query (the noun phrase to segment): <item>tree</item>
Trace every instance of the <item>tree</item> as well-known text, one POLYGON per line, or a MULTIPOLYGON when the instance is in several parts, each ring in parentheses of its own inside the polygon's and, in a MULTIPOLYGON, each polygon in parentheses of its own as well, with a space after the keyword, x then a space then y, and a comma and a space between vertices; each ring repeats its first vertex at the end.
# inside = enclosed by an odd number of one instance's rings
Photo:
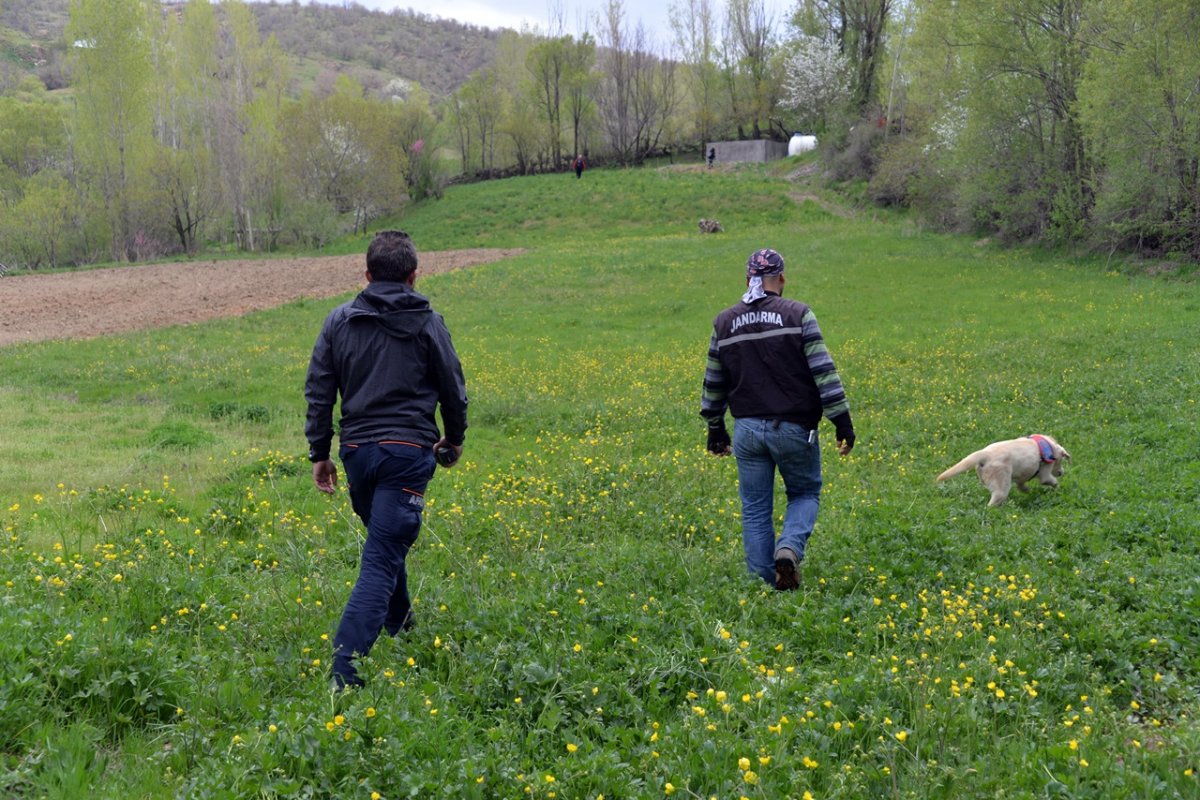
POLYGON ((673 113, 677 101, 674 64, 658 57, 653 51, 643 24, 630 31, 625 22, 622 0, 609 0, 600 36, 604 65, 597 95, 597 105, 610 147, 623 163, 638 163, 657 146, 667 119, 673 113))
POLYGON ((526 65, 531 77, 535 100, 545 122, 552 163, 557 166, 563 163, 562 148, 562 126, 561 115, 568 62, 568 53, 573 43, 570 36, 559 36, 542 40, 527 54, 526 65))
MULTIPOLYGON (((502 34, 498 43, 495 62, 496 89, 503 95, 502 113, 497 125, 497 151, 506 164, 515 161, 516 168, 523 173, 530 173, 554 163, 551 152, 549 119, 552 115, 545 102, 546 86, 529 67, 537 60, 537 51, 547 39, 525 30, 519 33, 509 31, 502 34)), ((562 147, 561 115, 562 103, 559 91, 559 147, 562 147)))
POLYGON ((28 182, 22 201, 12 210, 13 231, 22 245, 21 261, 30 268, 59 265, 61 256, 71 251, 72 223, 76 216, 76 196, 69 184, 59 173, 44 170, 28 182))
POLYGON ((727 87, 740 137, 746 138, 745 127, 748 122, 751 130, 750 138, 759 139, 771 126, 771 118, 777 98, 778 84, 771 74, 769 67, 774 45, 774 19, 767 14, 763 0, 729 0, 724 33, 724 56, 727 87))
POLYGON ((465 172, 470 166, 470 158, 473 153, 470 148, 472 139, 478 143, 479 171, 486 172, 493 168, 496 143, 495 132, 503 111, 503 99, 497 90, 498 82, 494 69, 477 71, 453 96, 452 111, 463 149, 463 167, 465 172))
POLYGON ((805 130, 820 132, 824 130, 830 110, 846 101, 849 82, 847 60, 834 43, 813 36, 801 36, 793 45, 791 54, 786 61, 786 75, 784 104, 796 111, 805 130))
POLYGON ((717 61, 718 51, 715 13, 712 0, 676 0, 669 8, 670 23, 675 36, 676 47, 688 69, 687 81, 694 107, 694 134, 701 146, 714 138, 712 133, 717 123, 717 100, 720 87, 720 76, 717 61))
POLYGON ((1079 88, 1081 126, 1097 163, 1095 222, 1104 238, 1117 245, 1158 252, 1178 252, 1200 261, 1200 93, 1200 53, 1194 45, 1200 37, 1200 16, 1191 0, 1148 0, 1135 6, 1110 0, 1098 4, 1094 27, 1103 31, 1107 46, 1094 49, 1079 88))
POLYGON ((224 0, 225 22, 217 41, 218 84, 220 91, 215 101, 216 131, 216 150, 223 188, 233 219, 233 235, 240 247, 249 250, 272 246, 287 206, 281 166, 283 155, 278 126, 288 74, 286 61, 273 38, 262 40, 252 13, 241 0, 224 0))
POLYGON ((220 190, 217 160, 213 157, 217 144, 217 99, 222 93, 217 81, 220 68, 216 50, 219 28, 214 8, 208 0, 190 0, 178 25, 174 15, 166 15, 155 52, 156 72, 160 76, 155 109, 155 137, 158 144, 150 170, 156 195, 155 204, 169 213, 170 224, 184 252, 196 253, 203 229, 220 206, 220 190))
POLYGON ((596 46, 594 38, 585 30, 578 39, 573 40, 567 50, 566 68, 564 78, 568 112, 572 129, 572 152, 576 154, 583 153, 587 148, 584 142, 585 124, 595 109, 594 96, 598 79, 594 69, 596 54, 596 46))
POLYGON ((66 39, 72 43, 72 66, 75 79, 76 116, 75 121, 76 145, 83 168, 102 196, 109 222, 112 258, 119 260, 135 258, 134 240, 137 224, 133 212, 139 182, 144 180, 147 154, 151 152, 151 112, 152 88, 150 4, 144 0, 72 0, 66 39))
POLYGON ((544 143, 542 120, 539 116, 535 101, 526 96, 517 95, 513 100, 497 130, 508 137, 512 144, 517 170, 524 175, 534 171, 534 164, 544 143))
POLYGON ((1082 234, 1091 203, 1090 168, 1078 119, 1077 92, 1088 48, 1083 33, 1082 0, 933 0, 923 9, 921 21, 940 29, 936 45, 944 51, 948 43, 956 62, 951 78, 960 81, 961 91, 942 119, 957 120, 952 137, 956 190, 961 208, 973 226, 996 230, 1013 239, 1077 240, 1082 234))
POLYGON ((633 147, 632 143, 630 97, 632 81, 631 70, 632 52, 628 41, 630 34, 625 22, 623 0, 607 0, 600 32, 600 44, 603 49, 604 66, 598 88, 598 107, 610 146, 622 161, 631 160, 633 147))
POLYGON ((407 152, 407 168, 405 174, 405 182, 410 197, 415 200, 431 197, 440 197, 443 188, 439 177, 436 173, 433 142, 436 124, 430 105, 429 95, 417 87, 401 103, 392 102, 393 120, 390 124, 390 133, 407 152))
MULTIPOLYGON (((50 98, 39 82, 32 80, 29 87, 31 91, 20 97, 0 97, 0 167, 9 171, 14 178, 24 180, 43 170, 54 169, 62 165, 66 155, 67 140, 65 126, 67 121, 61 105, 50 98)), ((4 193, 4 184, 0 181, 0 193, 4 193)))
POLYGON ((467 115, 465 100, 462 94, 456 91, 446 98, 440 108, 440 116, 444 124, 450 128, 458 147, 461 171, 465 173, 469 167, 469 160, 471 156, 473 143, 467 115))
POLYGON ((290 172, 297 180, 299 190, 310 198, 326 201, 340 213, 352 213, 355 233, 363 229, 373 216, 399 208, 403 201, 408 167, 407 143, 398 134, 399 108, 369 100, 364 95, 361 85, 347 75, 338 77, 333 94, 321 98, 310 93, 284 113, 282 122, 292 166, 290 172))
MULTIPOLYGON (((802 0, 794 19, 804 32, 822 38, 831 33, 851 67, 850 108, 852 116, 857 118, 868 114, 878 103, 878 79, 885 43, 885 35, 893 0, 802 0)), ((958 9, 948 8, 943 13, 956 15, 958 9)))

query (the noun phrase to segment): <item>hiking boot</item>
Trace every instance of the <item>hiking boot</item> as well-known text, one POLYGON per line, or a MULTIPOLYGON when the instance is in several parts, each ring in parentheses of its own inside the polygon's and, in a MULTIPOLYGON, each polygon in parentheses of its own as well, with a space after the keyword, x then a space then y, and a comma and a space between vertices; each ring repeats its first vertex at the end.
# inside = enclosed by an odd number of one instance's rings
POLYGON ((796 590, 799 585, 798 564, 799 560, 795 552, 789 548, 784 547, 776 551, 775 558, 775 586, 777 590, 782 591, 796 590))

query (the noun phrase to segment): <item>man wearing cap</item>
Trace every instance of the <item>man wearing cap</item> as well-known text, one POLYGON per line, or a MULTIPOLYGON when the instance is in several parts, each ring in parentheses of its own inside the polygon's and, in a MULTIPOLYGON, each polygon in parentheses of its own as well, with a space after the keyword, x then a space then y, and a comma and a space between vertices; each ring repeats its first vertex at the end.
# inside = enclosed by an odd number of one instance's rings
POLYGON ((700 412, 708 424, 707 450, 719 457, 733 452, 737 462, 745 555, 748 568, 781 591, 799 587, 798 569, 817 518, 822 478, 817 426, 823 415, 834 424, 839 455, 848 455, 856 442, 849 406, 839 377, 812 310, 804 303, 782 297, 785 282, 783 258, 773 249, 761 249, 750 255, 747 266, 747 289, 740 302, 716 315, 709 349, 700 412), (777 468, 783 480, 788 500, 782 528, 777 541, 773 523, 774 480, 777 468), (735 421, 732 443, 723 420, 727 407, 735 421))
POLYGON ((462 453, 467 421, 467 398, 461 365, 442 317, 433 311, 427 298, 413 291, 419 262, 411 239, 402 231, 381 231, 369 245, 366 257, 366 287, 355 299, 334 309, 327 317, 312 352, 305 389, 308 408, 306 427, 314 485, 323 492, 334 493, 338 470, 330 457, 333 407, 340 393, 339 456, 345 468, 352 507, 367 528, 359 572, 333 641, 333 675, 337 688, 363 685, 353 659, 368 654, 383 628, 392 636, 412 626, 405 560, 420 531, 425 489, 437 465, 452 467, 462 453), (439 406, 445 434, 439 432, 434 413, 439 406))

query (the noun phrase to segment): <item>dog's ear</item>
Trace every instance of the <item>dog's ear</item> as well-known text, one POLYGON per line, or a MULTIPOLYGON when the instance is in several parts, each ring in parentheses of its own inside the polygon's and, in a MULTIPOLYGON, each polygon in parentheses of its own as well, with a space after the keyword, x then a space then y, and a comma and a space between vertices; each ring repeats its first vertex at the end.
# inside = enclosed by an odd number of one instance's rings
POLYGON ((1061 453, 1061 458, 1066 461, 1071 462, 1072 458, 1071 454, 1063 448, 1062 448, 1060 444, 1059 448, 1061 453))

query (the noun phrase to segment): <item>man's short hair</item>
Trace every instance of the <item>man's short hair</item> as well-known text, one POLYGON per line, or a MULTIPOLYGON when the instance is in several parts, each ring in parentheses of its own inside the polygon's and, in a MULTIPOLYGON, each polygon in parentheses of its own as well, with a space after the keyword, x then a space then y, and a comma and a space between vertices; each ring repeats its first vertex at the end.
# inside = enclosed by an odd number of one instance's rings
POLYGON ((395 230, 379 231, 369 245, 366 258, 368 271, 374 280, 382 281, 407 282, 411 279, 418 266, 417 253, 411 239, 406 232, 395 230))

